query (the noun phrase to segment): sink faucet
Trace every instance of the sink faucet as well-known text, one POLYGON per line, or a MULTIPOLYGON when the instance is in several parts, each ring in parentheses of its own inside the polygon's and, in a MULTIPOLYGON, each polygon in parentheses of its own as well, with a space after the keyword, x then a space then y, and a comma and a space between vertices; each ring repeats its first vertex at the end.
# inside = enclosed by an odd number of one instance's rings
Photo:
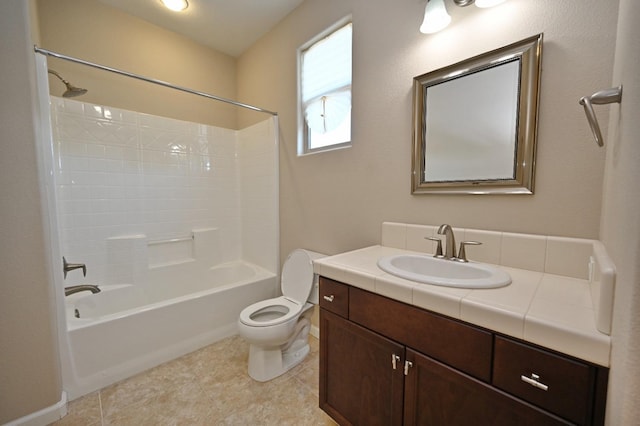
POLYGON ((437 234, 444 235, 446 240, 446 244, 444 256, 445 259, 452 259, 456 258, 456 253, 454 232, 450 225, 446 224, 442 224, 438 229, 437 234))
POLYGON ((97 285, 91 285, 86 284, 82 285, 77 285, 73 286, 65 287, 64 291, 66 296, 83 291, 89 291, 94 294, 100 292, 101 290, 99 289, 97 285))

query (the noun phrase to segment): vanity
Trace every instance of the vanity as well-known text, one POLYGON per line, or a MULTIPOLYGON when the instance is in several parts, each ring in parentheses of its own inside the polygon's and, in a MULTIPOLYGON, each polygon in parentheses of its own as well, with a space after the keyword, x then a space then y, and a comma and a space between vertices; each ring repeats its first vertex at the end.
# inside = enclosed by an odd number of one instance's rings
POLYGON ((470 425, 604 425, 610 347, 610 321, 615 271, 600 243, 596 241, 459 229, 454 229, 458 238, 484 241, 484 245, 468 249, 469 258, 491 263, 508 272, 513 281, 507 286, 489 289, 452 288, 415 282, 386 273, 376 265, 379 259, 390 255, 413 254, 429 255, 435 252, 434 242, 424 239, 436 235, 436 227, 390 223, 382 225, 382 244, 314 261, 314 270, 320 277, 320 407, 341 425, 470 425))

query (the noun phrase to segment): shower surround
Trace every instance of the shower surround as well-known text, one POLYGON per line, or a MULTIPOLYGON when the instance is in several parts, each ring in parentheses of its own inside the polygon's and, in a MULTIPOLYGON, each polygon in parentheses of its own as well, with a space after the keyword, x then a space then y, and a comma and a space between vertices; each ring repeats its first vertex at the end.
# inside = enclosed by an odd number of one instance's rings
POLYGON ((57 224, 52 253, 60 252, 70 262, 87 264, 87 277, 78 270, 69 271, 66 280, 56 276, 56 292, 62 293, 62 287, 80 284, 97 284, 103 291, 97 294, 82 292, 65 298, 59 311, 59 326, 67 331, 60 336, 64 389, 72 399, 236 333, 236 323, 240 310, 252 303, 276 295, 279 264, 278 253, 278 174, 277 117, 238 131, 181 121, 60 98, 51 97, 52 147, 49 151, 55 198, 48 203, 56 212, 57 224))
POLYGON ((87 264, 87 278, 77 271, 68 273, 65 286, 83 283, 112 284, 142 282, 148 266, 179 261, 190 256, 188 244, 153 244, 157 241, 190 238, 195 230, 214 230, 211 258, 213 264, 243 259, 274 272, 278 267, 277 151, 274 118, 239 131, 176 120, 60 98, 52 97, 51 104, 57 209, 62 252, 68 261, 87 264), (152 244, 142 245, 135 243, 139 239, 152 244))

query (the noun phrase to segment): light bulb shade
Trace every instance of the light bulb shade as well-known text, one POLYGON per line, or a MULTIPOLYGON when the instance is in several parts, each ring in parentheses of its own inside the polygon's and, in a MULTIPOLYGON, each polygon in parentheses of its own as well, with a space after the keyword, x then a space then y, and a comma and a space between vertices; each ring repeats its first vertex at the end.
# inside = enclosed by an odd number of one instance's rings
POLYGON ((184 10, 188 8, 188 4, 187 0, 161 0, 164 5, 164 6, 173 11, 179 12, 184 10))
POLYGON ((427 34, 435 33, 443 29, 450 24, 451 18, 447 11, 443 0, 428 0, 426 5, 423 23, 420 28, 420 32, 427 34))
POLYGON ((475 5, 480 8, 489 8, 500 4, 506 1, 507 0, 475 0, 475 5))

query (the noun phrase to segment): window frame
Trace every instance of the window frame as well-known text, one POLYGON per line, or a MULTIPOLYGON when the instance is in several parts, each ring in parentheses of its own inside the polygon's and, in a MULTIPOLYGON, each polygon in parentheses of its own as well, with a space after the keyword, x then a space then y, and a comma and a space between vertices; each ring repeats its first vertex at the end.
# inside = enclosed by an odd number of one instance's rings
POLYGON ((351 42, 353 50, 353 26, 352 15, 348 15, 327 28, 302 45, 297 50, 297 124, 298 128, 297 143, 298 156, 302 156, 310 154, 352 147, 353 131, 352 113, 353 107, 353 94, 352 90, 353 74, 353 60, 352 63, 352 76, 350 84, 339 87, 324 93, 305 103, 302 100, 302 59, 304 52, 322 40, 348 25, 352 25, 351 32, 351 42), (305 118, 305 106, 317 99, 332 93, 338 93, 346 91, 350 92, 350 109, 349 113, 350 121, 350 136, 348 141, 315 148, 309 148, 310 138, 310 129, 305 118))

